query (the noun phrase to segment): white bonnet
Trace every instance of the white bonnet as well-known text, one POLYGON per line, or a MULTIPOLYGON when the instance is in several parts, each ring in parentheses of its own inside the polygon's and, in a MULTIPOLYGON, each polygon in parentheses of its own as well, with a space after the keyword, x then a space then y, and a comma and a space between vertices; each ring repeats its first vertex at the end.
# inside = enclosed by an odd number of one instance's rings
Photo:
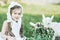
MULTIPOLYGON (((23 12, 23 8, 22 5, 21 5, 16 2, 13 2, 9 5, 7 15, 7 20, 10 22, 12 19, 10 13, 10 9, 16 5, 20 6, 22 8, 22 12, 23 12)), ((23 15, 22 13, 21 18, 23 15)))

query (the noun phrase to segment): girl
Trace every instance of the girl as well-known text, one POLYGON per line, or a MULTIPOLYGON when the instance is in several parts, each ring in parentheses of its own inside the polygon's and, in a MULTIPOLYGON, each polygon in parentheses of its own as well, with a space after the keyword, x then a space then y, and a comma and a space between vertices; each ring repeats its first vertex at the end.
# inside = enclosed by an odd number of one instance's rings
POLYGON ((22 19, 21 21, 22 17, 22 14, 23 16, 22 11, 23 9, 21 5, 15 2, 14 2, 10 4, 8 8, 7 16, 7 20, 5 21, 4 21, 1 34, 2 34, 2 36, 1 40, 3 39, 4 40, 23 40, 23 31, 22 27, 23 29, 21 22, 22 24, 22 19))

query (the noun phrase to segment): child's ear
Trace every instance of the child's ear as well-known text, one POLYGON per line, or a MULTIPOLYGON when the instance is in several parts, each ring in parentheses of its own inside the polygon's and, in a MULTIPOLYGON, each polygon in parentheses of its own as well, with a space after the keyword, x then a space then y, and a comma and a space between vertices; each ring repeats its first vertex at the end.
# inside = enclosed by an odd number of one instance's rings
POLYGON ((45 19, 45 15, 43 13, 42 15, 43 19, 45 19))

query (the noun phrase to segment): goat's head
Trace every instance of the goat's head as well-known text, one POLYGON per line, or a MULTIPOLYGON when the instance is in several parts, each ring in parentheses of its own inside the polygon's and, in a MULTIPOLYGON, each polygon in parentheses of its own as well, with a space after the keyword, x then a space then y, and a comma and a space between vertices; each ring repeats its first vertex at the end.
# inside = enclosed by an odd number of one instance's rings
POLYGON ((43 17, 42 22, 45 27, 47 27, 51 24, 54 17, 54 15, 50 17, 45 17, 44 13, 42 16, 42 19, 43 17))

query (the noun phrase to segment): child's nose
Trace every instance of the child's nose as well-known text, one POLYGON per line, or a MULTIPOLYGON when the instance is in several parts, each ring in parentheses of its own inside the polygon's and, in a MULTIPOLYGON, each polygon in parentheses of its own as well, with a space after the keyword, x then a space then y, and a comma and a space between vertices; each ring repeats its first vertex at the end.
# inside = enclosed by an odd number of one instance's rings
POLYGON ((16 18, 19 18, 19 15, 16 15, 16 18))

